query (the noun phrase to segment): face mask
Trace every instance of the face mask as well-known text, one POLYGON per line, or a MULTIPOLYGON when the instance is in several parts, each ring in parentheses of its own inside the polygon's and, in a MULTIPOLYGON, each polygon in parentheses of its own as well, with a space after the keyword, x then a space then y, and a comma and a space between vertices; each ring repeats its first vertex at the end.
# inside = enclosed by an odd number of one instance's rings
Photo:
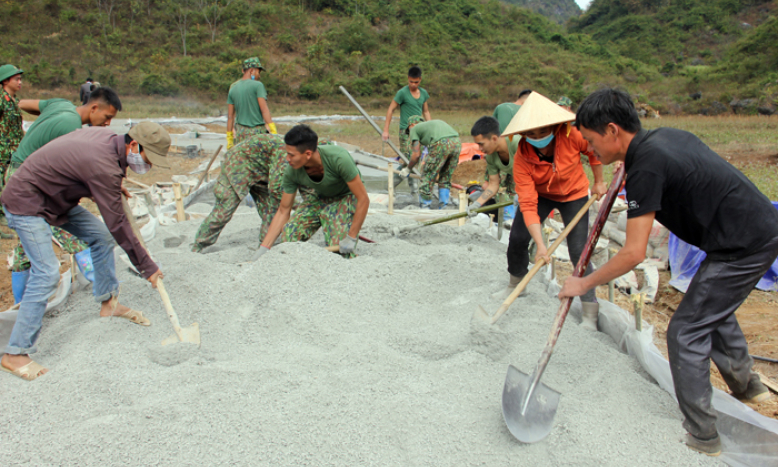
POLYGON ((140 175, 147 173, 152 166, 146 163, 140 153, 135 153, 131 151, 127 156, 127 160, 130 167, 134 172, 140 175))
POLYGON ((554 138, 554 134, 552 133, 547 136, 541 139, 533 139, 526 137, 525 138, 526 141, 533 146, 539 149, 547 147, 554 138))
POLYGON ((251 80, 256 80, 256 76, 252 74, 250 77, 251 80))

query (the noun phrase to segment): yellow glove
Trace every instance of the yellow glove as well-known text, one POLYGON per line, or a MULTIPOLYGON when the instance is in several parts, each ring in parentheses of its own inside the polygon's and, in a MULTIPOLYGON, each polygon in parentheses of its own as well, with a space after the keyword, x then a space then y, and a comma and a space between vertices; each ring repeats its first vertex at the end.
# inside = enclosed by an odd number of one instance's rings
POLYGON ((276 135, 278 134, 276 126, 274 122, 272 122, 268 124, 268 127, 271 134, 276 135))
POLYGON ((227 145, 226 148, 228 150, 232 148, 234 144, 233 133, 232 131, 228 131, 230 132, 226 132, 227 145))

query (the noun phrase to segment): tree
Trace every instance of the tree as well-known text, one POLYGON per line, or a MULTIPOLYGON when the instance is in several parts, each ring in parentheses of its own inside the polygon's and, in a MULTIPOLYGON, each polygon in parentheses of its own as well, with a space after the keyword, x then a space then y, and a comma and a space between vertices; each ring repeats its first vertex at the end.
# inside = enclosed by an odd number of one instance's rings
POLYGON ((195 12, 194 9, 196 5, 194 0, 167 0, 167 12, 173 23, 175 24, 181 39, 183 55, 187 57, 187 39, 188 29, 191 25, 192 19, 191 19, 195 12))
POLYGON ((199 10, 207 24, 211 33, 211 42, 214 43, 219 22, 226 8, 227 8, 232 4, 234 0, 198 0, 198 4, 199 10))

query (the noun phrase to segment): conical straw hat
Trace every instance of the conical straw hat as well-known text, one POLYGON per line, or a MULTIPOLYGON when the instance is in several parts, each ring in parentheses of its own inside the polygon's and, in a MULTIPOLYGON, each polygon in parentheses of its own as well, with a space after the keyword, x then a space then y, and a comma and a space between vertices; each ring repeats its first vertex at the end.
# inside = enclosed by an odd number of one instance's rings
POLYGON ((566 110, 544 96, 536 92, 532 92, 510 122, 501 136, 506 136, 552 125, 574 121, 576 117, 574 113, 566 110))

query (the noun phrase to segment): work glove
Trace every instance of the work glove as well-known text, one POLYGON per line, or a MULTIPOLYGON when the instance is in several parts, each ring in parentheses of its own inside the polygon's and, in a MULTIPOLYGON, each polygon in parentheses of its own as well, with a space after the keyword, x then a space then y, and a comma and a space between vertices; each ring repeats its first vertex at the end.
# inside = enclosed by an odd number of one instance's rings
POLYGON ((234 145, 233 131, 230 131, 226 133, 227 144, 226 147, 227 150, 231 149, 234 145))
POLYGON ((267 125, 270 133, 274 135, 278 135, 276 126, 274 122, 272 122, 267 125))
POLYGON ((480 203, 476 201, 468 206, 467 209, 467 215, 470 217, 474 217, 478 215, 479 214, 475 211, 481 207, 482 207, 481 203, 480 203))
POLYGON ((410 176, 411 170, 406 166, 400 171, 399 175, 404 179, 406 179, 410 176))
POLYGON ((515 212, 518 212, 519 204, 519 197, 517 193, 513 198, 513 205, 515 212))
POLYGON ((259 250, 255 253, 252 259, 252 261, 256 261, 262 256, 269 251, 270 251, 270 248, 264 246, 260 246, 259 250))
POLYGON ((344 255, 353 253, 356 247, 357 239, 351 237, 347 235, 344 239, 340 241, 339 246, 339 253, 344 255))

